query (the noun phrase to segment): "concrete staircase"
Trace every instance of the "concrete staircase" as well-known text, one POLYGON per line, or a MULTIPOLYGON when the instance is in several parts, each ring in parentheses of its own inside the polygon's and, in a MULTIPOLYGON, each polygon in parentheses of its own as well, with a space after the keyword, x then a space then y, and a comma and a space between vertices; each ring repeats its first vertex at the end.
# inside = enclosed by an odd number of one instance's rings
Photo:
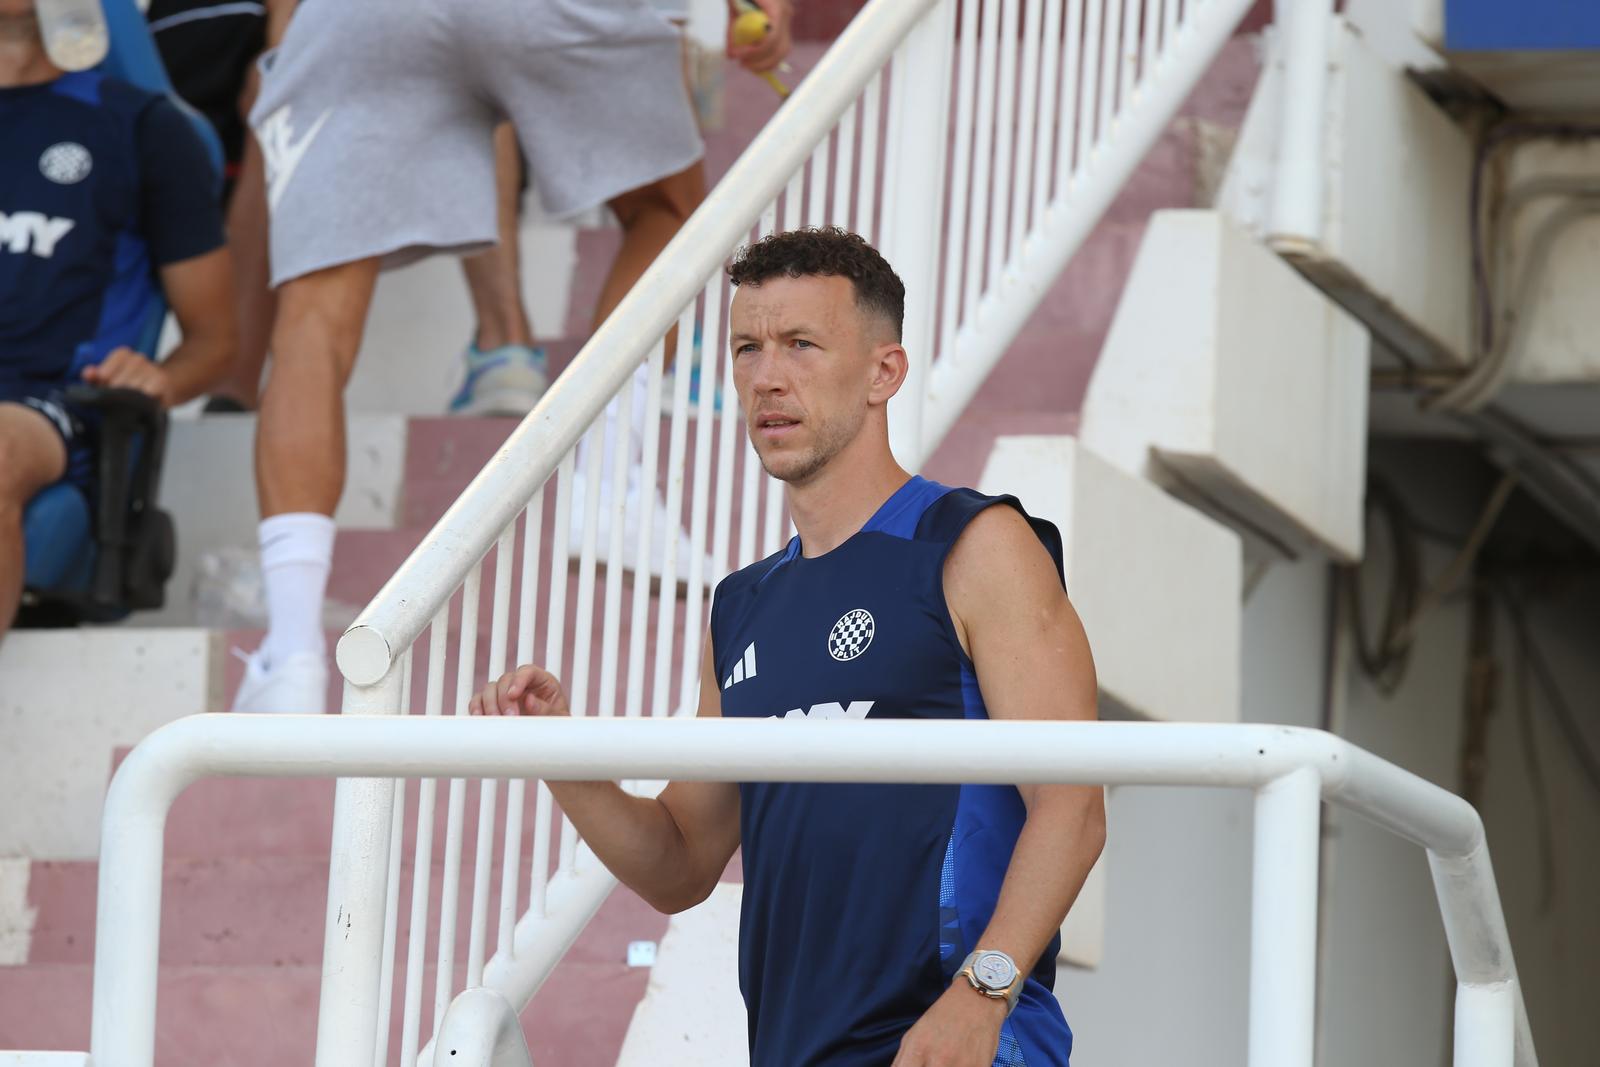
MULTIPOLYGON (((938 480, 1020 492, 1033 510, 1060 523, 1071 547, 1068 582, 1093 632, 1113 710, 1147 717, 1229 718, 1236 703, 1239 548, 1230 530, 1075 444, 1085 391, 1152 212, 1207 202, 1257 76, 1256 45, 1244 38, 1233 41, 924 470, 938 480), (1117 621, 1159 609, 1163 590, 1185 581, 1186 569, 1224 575, 1214 586, 1191 590, 1189 614, 1171 614, 1171 625, 1209 636, 1193 652, 1194 668, 1153 689, 1133 653, 1150 645, 1117 621), (1175 523, 1205 559, 1164 548, 1161 537, 1117 544, 1130 507, 1139 527, 1158 535, 1175 523), (1127 568, 1143 568, 1139 598, 1113 596, 1127 568), (1015 479, 1018 461, 1050 475, 1029 485, 1015 479), (1096 563, 1114 551, 1117 568, 1096 563)), ((99 805, 115 754, 171 717, 225 709, 242 668, 224 652, 229 644, 253 647, 256 633, 199 627, 189 587, 201 551, 254 544, 254 514, 247 464, 250 419, 233 415, 179 424, 168 461, 165 498, 175 510, 186 557, 167 610, 120 627, 70 633, 16 634, 0 650, 0 726, 12 743, 0 757, 0 875, 0 1048, 87 1048, 99 805)), ((332 793, 330 782, 205 782, 181 798, 168 829, 157 1061, 179 1067, 309 1062, 313 1048, 332 793)), ((352 611, 371 597, 512 429, 508 420, 441 418, 451 366, 471 327, 465 292, 454 264, 436 260, 387 276, 380 286, 365 351, 352 389, 351 481, 341 513, 329 599, 352 611)), ((535 1060, 583 1066, 622 1063, 708 1063, 679 1006, 696 1000, 679 955, 705 943, 694 924, 729 915, 730 888, 700 912, 667 922, 623 889, 613 895, 523 1016, 535 1060), (663 961, 656 975, 626 965, 627 943, 662 940, 663 961)), ((525 274, 536 328, 550 335, 554 370, 578 348, 616 233, 602 229, 558 230, 533 221, 525 232, 525 274)), ((727 128, 708 137, 708 169, 714 182, 774 105, 765 93, 734 91, 731 71, 727 128)), ((1099 924, 1091 902, 1077 910, 1068 952, 1082 964, 1099 959, 1099 924)), ((733 975, 719 956, 721 1026, 743 1027, 725 1011, 733 975)), ((824 47, 807 41, 794 58, 797 81, 824 47)), ((407 914, 411 872, 403 869, 401 915, 407 914)), ((469 797, 466 840, 472 840, 476 802, 469 797)))

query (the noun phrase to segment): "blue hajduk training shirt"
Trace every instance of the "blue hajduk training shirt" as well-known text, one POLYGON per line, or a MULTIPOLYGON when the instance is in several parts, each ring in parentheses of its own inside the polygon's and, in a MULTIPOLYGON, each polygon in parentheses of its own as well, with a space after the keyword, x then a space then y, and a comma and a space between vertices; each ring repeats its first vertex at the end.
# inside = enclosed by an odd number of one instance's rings
POLYGON ((133 345, 147 327, 152 302, 160 291, 155 269, 219 248, 224 241, 214 170, 189 119, 166 97, 93 72, 68 73, 48 83, 0 89, 0 381, 52 383, 73 380, 119 345, 133 345))
MULTIPOLYGON (((904 1034, 944 991, 990 921, 1026 811, 1013 786, 745 783, 740 785, 744 880, 739 969, 754 1067, 889 1065, 904 1034)), ((821 557, 804 558, 797 537, 783 551, 727 577, 717 588, 710 629, 723 716, 823 719, 986 719, 987 714, 971 661, 959 644, 943 591, 943 564, 960 534, 979 512, 996 504, 1022 509, 1013 497, 991 497, 913 477, 849 540, 821 557)), ((1058 944, 1052 941, 1027 979, 1018 1006, 1004 1024, 995 1067, 1065 1067, 1073 1038, 1052 992, 1058 944)), ((1061 570, 1061 540, 1053 524, 1029 519, 1061 570)))

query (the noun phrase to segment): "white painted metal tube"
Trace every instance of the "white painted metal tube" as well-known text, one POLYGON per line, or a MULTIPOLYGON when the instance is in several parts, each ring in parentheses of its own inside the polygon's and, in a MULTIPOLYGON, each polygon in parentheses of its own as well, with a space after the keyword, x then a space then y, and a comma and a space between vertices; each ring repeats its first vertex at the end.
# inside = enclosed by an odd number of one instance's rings
MULTIPOLYGON (((376 1051, 388 874, 396 776, 341 780, 336 783, 318 1020, 316 1067, 373 1063, 376 1051)), ((403 668, 397 663, 377 685, 361 688, 346 683, 342 715, 332 718, 351 722, 365 717, 397 722, 401 719, 403 668)), ((101 909, 121 906, 116 892, 107 897, 102 885, 101 909)), ((90 1048, 97 1062, 103 1059, 97 1047, 90 1048)), ((102 869, 105 862, 106 839, 102 839, 102 869)), ((101 910, 100 921, 116 921, 101 910)))
POLYGON ((971 177, 974 100, 976 93, 976 69, 979 1, 972 0, 962 5, 955 79, 955 140, 951 155, 951 185, 949 215, 945 227, 945 243, 938 351, 940 359, 950 355, 960 314, 966 267, 965 245, 969 207, 968 192, 971 177))
POLYGON ((785 189, 783 199, 781 231, 791 231, 801 228, 803 216, 802 211, 805 187, 805 171, 803 166, 790 177, 785 189))
POLYGON ((517 1012, 506 998, 489 988, 473 987, 465 990, 451 1002, 439 1031, 437 1047, 447 1053, 444 1062, 454 1067, 532 1067, 532 1061, 517 1012))
POLYGON ((1019 25, 1019 0, 1002 0, 1000 16, 997 96, 992 203, 987 244, 986 275, 991 287, 1000 276, 1008 256, 1007 244, 1012 206, 1012 177, 1015 167, 1014 146, 1018 89, 1017 60, 1019 25))
MULTIPOLYGON (((940 222, 945 207, 944 180, 950 139, 948 134, 949 72, 953 64, 955 16, 953 0, 946 0, 909 35, 899 55, 904 74, 901 84, 911 104, 898 111, 898 125, 890 130, 889 152, 917 179, 894 188, 894 196, 885 203, 885 223, 893 222, 894 241, 884 246, 890 262, 897 264, 908 295, 903 339, 909 362, 907 384, 890 403, 890 445, 903 461, 920 453, 921 418, 937 330, 935 315, 939 296, 940 222)), ((773 485, 769 499, 768 552, 776 551, 783 542, 782 496, 773 485)))
POLYGON ((1516 1053, 1517 1009, 1521 1002, 1513 981, 1483 985, 1459 983, 1455 1000, 1453 1067, 1512 1067, 1516 1053))
POLYGON ((966 254, 964 273, 963 322, 973 314, 986 287, 994 282, 985 272, 987 240, 995 214, 990 194, 990 186, 995 154, 995 121, 999 35, 1000 0, 983 0, 981 23, 978 33, 978 69, 970 205, 967 221, 966 254))
POLYGON ((1258 789, 1255 806, 1248 1053, 1249 1067, 1312 1067, 1315 1053, 1316 949, 1321 782, 1316 769, 1300 768, 1258 789))
MULTIPOLYGON (((1051 204, 1059 200, 1082 156, 1082 143, 1085 120, 1080 109, 1079 90, 1083 79, 1082 66, 1084 61, 1083 0, 1066 0, 1065 28, 1062 47, 1064 52, 1059 127, 1057 132, 1056 167, 1052 187, 1051 204)), ((1034 228, 1038 229, 1046 218, 1042 214, 1035 217, 1034 228)), ((971 315, 975 309, 969 309, 971 315)))
POLYGON ((1102 20, 1107 3, 1115 4, 1116 0, 1084 0, 1088 4, 1085 27, 1082 34, 1080 99, 1076 132, 1076 168, 1080 171, 1085 167, 1090 153, 1099 138, 1104 136, 1103 125, 1097 123, 1101 64, 1103 60, 1103 33, 1102 20))
MULTIPOLYGON (((712 547, 712 585, 732 570, 730 555, 732 539, 732 505, 737 486, 734 474, 736 433, 741 436, 744 425, 732 376, 732 359, 727 344, 719 344, 715 357, 722 368, 722 380, 724 384, 723 411, 718 415, 716 485, 712 547)), ((630 712, 637 713, 640 707, 635 693, 627 706, 630 712)), ((729 299, 730 317, 732 296, 730 292, 729 299)), ((630 694, 632 689, 630 668, 630 694)))
MULTIPOLYGON (((1048 292, 1051 284, 1101 218, 1251 6, 1251 0, 1212 0, 1186 19, 1182 33, 1163 63, 1168 64, 1161 77, 1152 79, 1118 120, 1116 135, 1096 145, 1092 163, 1079 156, 1076 175, 1036 227, 1006 275, 989 286, 979 307, 967 311, 956 339, 955 359, 942 359, 933 368, 921 442, 923 458, 931 454, 951 428, 1008 344, 1048 292)), ((1093 92, 1093 73, 1085 60, 1084 93, 1093 92)), ((1086 98, 1083 103, 1080 133, 1094 105, 1086 98)), ((1100 0, 1091 0, 1091 19, 1100 0)))
POLYGON ((1043 42, 1042 23, 1045 5, 1058 9, 1059 4, 1029 3, 1023 15, 1020 105, 1017 123, 1017 153, 1013 176, 1010 219, 1011 229, 1007 246, 1011 250, 1020 249, 1029 222, 1033 199, 1033 183, 1035 179, 1034 155, 1036 146, 1045 143, 1036 118, 1040 87, 1040 65, 1043 42))
MULTIPOLYGON (((697 317, 695 303, 692 299, 681 312, 678 329, 680 360, 673 384, 673 409, 668 436, 665 502, 666 517, 662 555, 662 567, 657 606, 656 644, 651 705, 655 714, 670 714, 670 674, 677 632, 675 624, 676 592, 680 570, 687 572, 689 560, 679 559, 681 519, 685 480, 685 463, 689 408, 689 373, 681 358, 686 338, 691 337, 697 317)), ((561 857, 564 870, 574 856, 564 833, 561 857)), ((795 182, 787 199, 798 217, 800 201, 795 182)), ((695 543, 690 550, 703 555, 703 547, 695 543)))
POLYGON ((651 340, 668 331, 675 317, 720 266, 729 249, 745 238, 753 222, 881 67, 935 0, 870 0, 704 201, 543 398, 340 639, 337 654, 339 668, 353 683, 370 684, 384 675, 401 650, 409 646, 473 565, 549 476, 558 457, 563 456, 640 362, 651 340))
POLYGON ((1287 25, 1279 28, 1283 35, 1282 55, 1285 66, 1277 151, 1277 170, 1273 186, 1268 243, 1283 254, 1312 255, 1321 244, 1324 195, 1324 154, 1325 106, 1329 76, 1329 37, 1334 20, 1330 0, 1278 0, 1277 9, 1280 16, 1288 14, 1287 25))
POLYGON ((1042 218, 1052 192, 1052 167, 1055 157, 1055 139, 1065 133, 1057 128, 1057 104, 1060 97, 1060 74, 1063 10, 1066 0, 1058 0, 1044 5, 1042 50, 1037 129, 1038 141, 1035 150, 1035 171, 1030 208, 1031 225, 1037 225, 1042 218))
POLYGON ((880 68, 868 81, 861 98, 861 116, 862 136, 859 174, 857 183, 856 230, 868 243, 876 243, 877 235, 875 231, 879 134, 881 115, 882 72, 880 68))
POLYGON ((808 191, 806 210, 806 224, 811 227, 821 227, 827 224, 827 199, 829 180, 830 145, 828 136, 824 136, 817 144, 809 164, 808 191))
MULTIPOLYGON (((378 999, 379 1011, 376 1027, 376 1048, 373 1061, 374 1067, 386 1067, 389 1049, 390 1025, 393 1003, 394 967, 398 933, 400 880, 406 801, 406 779, 395 779, 389 853, 380 988, 378 999)), ((402 657, 400 693, 402 715, 410 710, 414 647, 406 650, 402 657)))
POLYGON ((833 161, 834 168, 833 189, 828 219, 830 224, 849 229, 851 224, 850 216, 854 186, 854 159, 857 106, 853 104, 845 110, 836 127, 836 143, 833 161))
MULTIPOLYGON (((423 970, 430 897, 434 826, 438 779, 426 778, 419 784, 417 825, 414 849, 412 893, 401 1033, 401 1067, 414 1067, 420 1036, 423 970)), ((425 679, 424 715, 436 717, 442 713, 448 621, 447 607, 436 615, 430 627, 427 675, 425 679)))
MULTIPOLYGON (((600 688, 597 706, 600 715, 614 714, 618 684, 618 667, 620 659, 620 633, 626 525, 627 487, 631 467, 633 410, 635 389, 634 380, 630 377, 614 401, 618 408, 617 421, 618 431, 610 458, 610 523, 604 596, 601 612, 602 634, 599 678, 600 688)), ((641 510, 641 526, 650 522, 648 509, 653 503, 653 496, 646 499, 641 492, 636 503, 641 510)), ((682 373, 688 374, 688 360, 680 355, 679 367, 682 373)), ((679 353, 688 352, 690 347, 687 340, 680 340, 679 353)), ((502 937, 502 941, 510 941, 508 930, 502 937)))
POLYGON ((1506 1065, 1513 1062, 1500 1036, 1502 1029, 1500 992, 1510 995, 1515 1061, 1518 1065, 1534 1061, 1531 1034, 1510 949, 1509 936, 1486 843, 1481 841, 1466 855, 1442 856, 1430 849, 1429 860, 1458 986, 1456 1064, 1506 1065), (1482 1018, 1462 1022, 1460 1008, 1482 1018), (1463 1045, 1463 1026, 1468 1040, 1463 1045))
MULTIPOLYGON (((1480 910, 1493 892, 1481 860, 1455 850, 1462 841, 1481 840, 1481 825, 1469 805, 1432 786, 1438 798, 1419 811, 1415 776, 1322 732, 1280 726, 1037 722, 823 722, 770 720, 589 720, 432 717, 201 715, 178 720, 150 734, 122 763, 108 792, 103 823, 92 1058, 101 1067, 149 1067, 152 1061, 161 885, 161 837, 167 810, 186 785, 212 774, 278 777, 541 777, 559 780, 614 778, 725 780, 1075 783, 1260 787, 1306 767, 1322 778, 1325 799, 1429 836, 1423 843, 1440 859, 1468 860, 1435 881, 1447 916, 1480 910)), ((1498 963, 1500 974, 1483 973, 1484 983, 1515 981, 1503 923, 1481 916, 1478 926, 1496 949, 1471 965, 1498 963)), ((1516 1010, 1518 1067, 1536 1063, 1521 1007, 1516 1010)))
MULTIPOLYGON (((436 1027, 448 1005, 453 981, 457 933, 463 834, 467 784, 464 775, 451 778, 448 791, 435 982, 433 1019, 436 1027)), ((462 592, 455 693, 451 702, 451 718, 464 716, 470 693, 478 627, 474 623, 477 618, 482 569, 480 564, 469 571, 462 592)))
MULTIPOLYGON (((558 874, 550 881, 550 903, 548 915, 529 913, 520 920, 515 930, 515 957, 497 956, 485 967, 485 985, 498 991, 512 1003, 526 1003, 532 999, 616 885, 616 881, 586 846, 580 843, 580 861, 575 870, 558 874)), ((422 1050, 421 1064, 430 1064, 434 1046, 430 1044, 422 1050)))
MULTIPOLYGON (((637 714, 643 699, 650 581, 639 576, 649 575, 654 521, 640 521, 637 533, 630 625, 626 696, 623 704, 630 714, 637 714)), ((641 469, 645 478, 653 482, 659 451, 659 421, 664 362, 664 344, 658 340, 649 357, 643 428, 641 469)), ((653 508, 653 493, 649 506, 653 508)), ((643 497, 641 484, 641 507, 643 497)))
POLYGON ((1099 108, 1096 132, 1096 143, 1103 142, 1111 136, 1113 120, 1118 112, 1117 89, 1119 85, 1122 24, 1121 19, 1123 0, 1105 0, 1103 36, 1100 46, 1100 85, 1098 103, 1099 108))
MULTIPOLYGON (((480 783, 480 800, 474 858, 474 877, 468 953, 467 986, 477 985, 487 953, 494 832, 498 808, 498 783, 492 780, 480 783)), ((490 642, 487 677, 493 679, 503 673, 508 639, 513 562, 515 547, 515 520, 505 528, 498 540, 495 557, 495 575, 492 596, 490 642)))
POLYGON ((684 622, 682 628, 685 649, 680 665, 678 707, 696 707, 701 648, 704 635, 702 629, 707 580, 713 578, 705 572, 711 534, 709 521, 711 510, 711 475, 714 457, 712 432, 715 420, 715 400, 720 384, 718 374, 724 329, 721 318, 722 302, 730 284, 720 273, 708 280, 702 303, 702 348, 694 443, 694 472, 690 502, 690 542, 692 549, 687 565, 687 584, 684 622))

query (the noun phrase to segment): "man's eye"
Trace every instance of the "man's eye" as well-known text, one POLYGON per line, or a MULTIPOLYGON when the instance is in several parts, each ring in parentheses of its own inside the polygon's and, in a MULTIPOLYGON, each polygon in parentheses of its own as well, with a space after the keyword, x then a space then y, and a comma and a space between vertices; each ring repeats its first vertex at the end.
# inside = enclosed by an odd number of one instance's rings
POLYGON ((735 354, 743 354, 757 350, 758 346, 752 343, 746 343, 738 346, 735 351, 735 354))
POLYGON ((795 346, 801 348, 808 348, 813 347, 812 342, 804 339, 796 339, 795 346))

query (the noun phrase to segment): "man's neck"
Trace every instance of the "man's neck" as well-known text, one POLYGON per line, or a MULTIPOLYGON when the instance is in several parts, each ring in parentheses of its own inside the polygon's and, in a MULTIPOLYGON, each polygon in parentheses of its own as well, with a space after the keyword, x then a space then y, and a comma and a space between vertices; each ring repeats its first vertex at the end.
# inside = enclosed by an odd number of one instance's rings
POLYGON ((50 61, 37 35, 36 23, 32 33, 24 34, 21 26, 7 25, 0 21, 0 88, 12 88, 47 83, 61 76, 63 72, 50 61))
POLYGON ((858 532, 892 494, 912 477, 895 460, 886 442, 874 443, 863 440, 857 442, 860 455, 850 455, 858 448, 846 449, 803 485, 786 486, 786 499, 806 557, 814 557, 827 553, 858 532))

